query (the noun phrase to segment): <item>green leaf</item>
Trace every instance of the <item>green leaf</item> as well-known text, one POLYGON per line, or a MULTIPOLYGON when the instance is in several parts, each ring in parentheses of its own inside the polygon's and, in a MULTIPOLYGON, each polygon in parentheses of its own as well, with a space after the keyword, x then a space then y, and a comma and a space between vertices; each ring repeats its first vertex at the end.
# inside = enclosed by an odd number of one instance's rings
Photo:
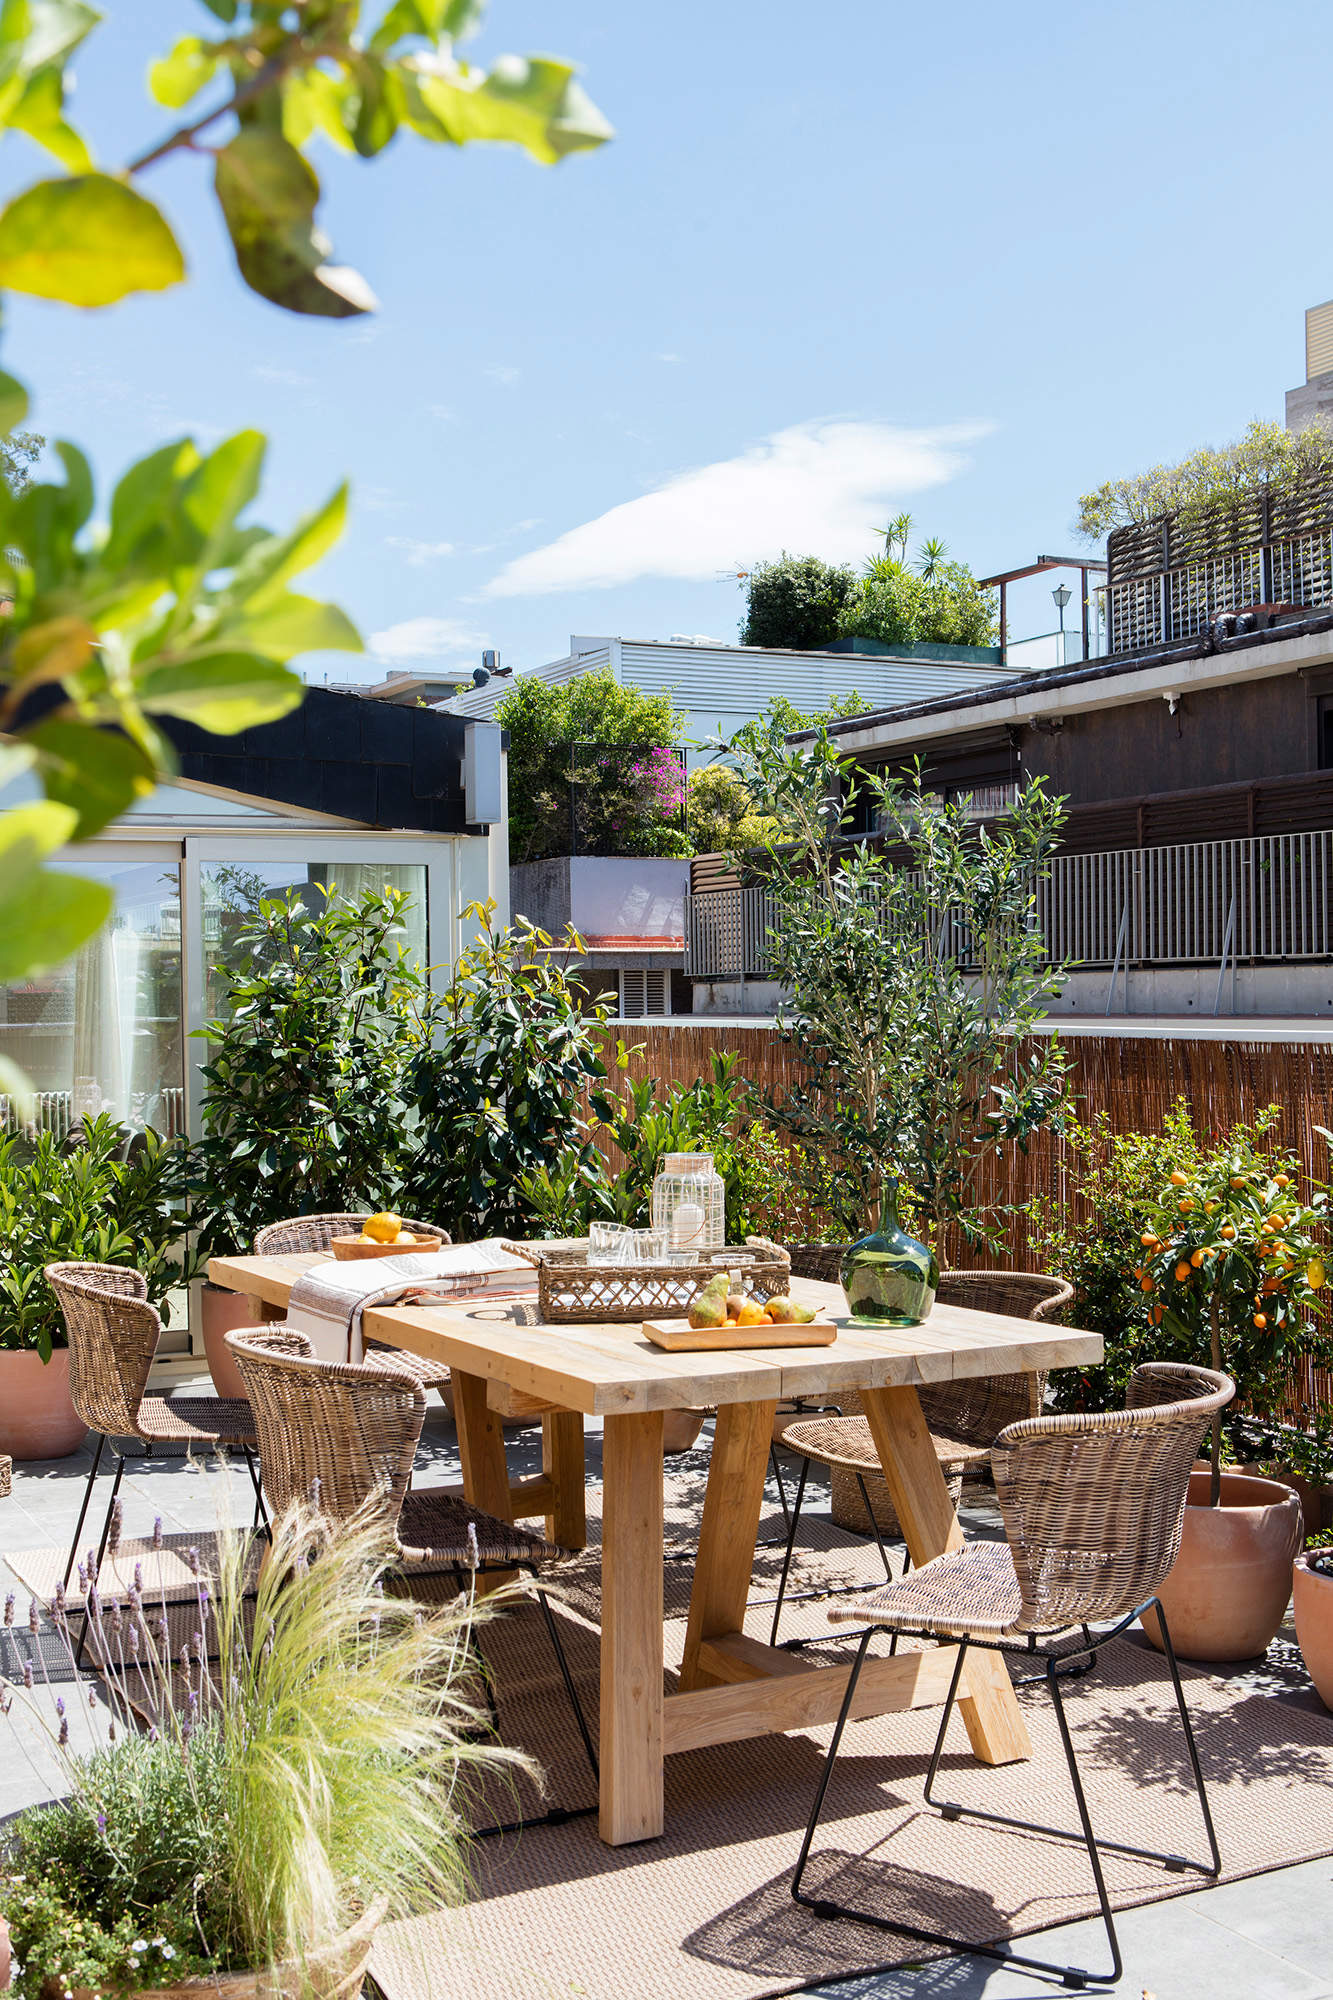
POLYGON ((344 75, 333 76, 316 67, 294 73, 286 79, 282 92, 282 134, 295 148, 302 148, 317 129, 344 151, 354 152, 354 144, 344 112, 353 87, 344 75))
POLYGON ((161 447, 131 466, 116 485, 111 500, 108 538, 101 552, 101 565, 110 572, 132 564, 145 538, 160 539, 168 509, 168 502, 178 485, 193 472, 202 461, 192 440, 182 439, 161 447))
POLYGON ((136 693, 143 710, 188 720, 213 733, 228 734, 280 719, 299 705, 305 694, 305 683, 274 660, 252 653, 233 651, 152 667, 137 680, 136 693))
POLYGON ((9 982, 41 971, 65 958, 100 927, 112 910, 113 892, 108 885, 44 870, 42 860, 72 837, 78 814, 65 805, 49 801, 15 808, 0 816, 0 982, 9 982))
POLYGON ((99 173, 37 183, 10 202, 0 215, 0 286, 85 307, 105 306, 138 291, 163 290, 185 277, 183 257, 163 216, 152 203, 122 182, 99 173))
POLYGON ((295 593, 285 593, 238 618, 225 620, 218 636, 250 646, 276 660, 284 661, 301 652, 320 650, 363 651, 361 638, 354 625, 337 606, 295 593))
POLYGON ((461 67, 451 78, 403 65, 416 90, 408 89, 410 119, 413 99, 440 128, 438 133, 425 131, 416 117, 412 121, 423 136, 444 137, 456 145, 481 140, 517 143, 544 164, 554 164, 571 152, 598 147, 613 136, 613 130, 581 88, 571 66, 548 58, 505 56, 485 75, 461 67))
POLYGON ((203 0, 203 3, 214 16, 224 22, 230 24, 235 20, 238 10, 238 0, 203 0))
POLYGON ((238 567, 227 600, 246 604, 253 610, 279 594, 289 579, 317 562, 339 540, 346 523, 348 488, 344 482, 321 507, 303 518, 287 536, 269 536, 249 550, 238 567))
POLYGON ((168 55, 150 65, 148 79, 150 91, 157 102, 169 108, 178 109, 186 105, 213 79, 221 59, 219 51, 211 44, 207 44, 198 37, 190 36, 179 39, 168 55))
POLYGON ((359 273, 326 263, 330 245, 313 222, 321 188, 317 176, 303 156, 278 132, 248 125, 216 155, 215 188, 244 282, 260 295, 290 311, 320 316, 347 317, 373 309, 376 302, 359 273))
POLYGON ((73 809, 79 815, 71 839, 86 840, 154 789, 155 775, 152 764, 139 747, 123 735, 85 723, 57 718, 41 724, 27 733, 26 740, 35 750, 48 798, 73 809))
POLYGON ((256 431, 242 431, 225 440, 191 473, 182 490, 182 511, 212 551, 232 527, 239 513, 254 500, 259 490, 267 446, 265 435, 256 431))
POLYGON ((376 55, 354 54, 349 59, 349 66, 356 85, 357 106, 352 128, 353 145, 361 157, 373 157, 387 145, 395 135, 403 113, 403 96, 396 70, 384 64, 376 55))
POLYGON ((92 171, 93 160, 85 141, 63 116, 64 80, 59 67, 52 65, 34 74, 6 120, 11 127, 22 131, 51 154, 72 173, 83 174, 92 171))
POLYGON ((0 371, 0 433, 7 435, 24 421, 28 413, 29 399, 25 388, 16 378, 0 371))

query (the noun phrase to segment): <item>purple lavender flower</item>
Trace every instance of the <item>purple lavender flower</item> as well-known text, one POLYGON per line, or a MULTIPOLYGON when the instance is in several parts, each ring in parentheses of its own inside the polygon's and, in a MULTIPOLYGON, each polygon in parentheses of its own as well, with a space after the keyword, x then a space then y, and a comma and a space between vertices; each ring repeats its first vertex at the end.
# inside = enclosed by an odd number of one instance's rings
POLYGON ((197 1577, 200 1573, 200 1561, 198 1549, 192 1545, 186 1551, 186 1561, 191 1573, 197 1577))
POLYGON ((68 1747, 70 1731, 68 1718, 61 1717, 59 1728, 57 1739, 58 1747, 68 1747))
POLYGON ((14 1620, 16 1596, 15 1592, 11 1591, 6 1595, 4 1602, 3 1625, 7 1628, 12 1627, 14 1620))
POLYGON ((32 1659, 28 1658, 24 1661, 23 1670, 23 1683, 25 1690, 32 1690, 34 1686, 34 1672, 32 1659))
POLYGON ((109 1524, 108 1539, 108 1548, 113 1558, 119 1549, 123 1525, 123 1502, 117 1497, 112 1506, 109 1524))
POLYGON ((96 1816, 96 1823, 99 1834, 105 1835, 107 1828, 107 1817, 105 1813, 99 1811, 96 1816))
POLYGON ((36 1597, 30 1599, 28 1615, 28 1624, 29 1630, 33 1637, 37 1637, 40 1627, 40 1621, 36 1597))
POLYGON ((163 1523, 161 1515, 155 1517, 152 1538, 152 1547, 155 1552, 160 1551, 163 1546, 163 1523))
POLYGON ((141 1595, 143 1589, 142 1564, 137 1561, 134 1566, 133 1577, 133 1590, 136 1596, 141 1595))

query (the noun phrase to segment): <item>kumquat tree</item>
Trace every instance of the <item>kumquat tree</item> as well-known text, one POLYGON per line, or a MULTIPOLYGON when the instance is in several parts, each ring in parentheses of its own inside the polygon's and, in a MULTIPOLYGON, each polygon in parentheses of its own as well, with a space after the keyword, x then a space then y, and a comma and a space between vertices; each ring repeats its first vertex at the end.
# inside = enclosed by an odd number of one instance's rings
MULTIPOLYGON (((1273 1106, 1249 1127, 1238 1127, 1191 1168, 1176 1170, 1147 1217, 1141 1240, 1144 1258, 1136 1274, 1144 1292, 1151 1296, 1150 1317, 1183 1353, 1208 1354, 1210 1365, 1233 1376, 1242 1399, 1271 1407, 1296 1357, 1328 1346, 1314 1316, 1326 1281, 1325 1261, 1329 1208, 1328 1190, 1315 1184, 1302 1196, 1300 1167, 1293 1154, 1265 1151, 1265 1140, 1279 1113, 1273 1106)), ((1220 1505, 1221 1416, 1213 1418, 1210 1505, 1220 1505)))

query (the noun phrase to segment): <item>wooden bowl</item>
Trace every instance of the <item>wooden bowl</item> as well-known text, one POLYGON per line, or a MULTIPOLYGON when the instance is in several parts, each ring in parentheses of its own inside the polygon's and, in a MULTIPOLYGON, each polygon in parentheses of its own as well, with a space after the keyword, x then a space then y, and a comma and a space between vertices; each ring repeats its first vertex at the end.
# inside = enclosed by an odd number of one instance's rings
POLYGON ((334 1236, 330 1242, 330 1248, 336 1261, 352 1261, 383 1256, 416 1254, 442 1248, 436 1237, 414 1236, 408 1243, 398 1242, 382 1243, 364 1239, 358 1236, 334 1236))

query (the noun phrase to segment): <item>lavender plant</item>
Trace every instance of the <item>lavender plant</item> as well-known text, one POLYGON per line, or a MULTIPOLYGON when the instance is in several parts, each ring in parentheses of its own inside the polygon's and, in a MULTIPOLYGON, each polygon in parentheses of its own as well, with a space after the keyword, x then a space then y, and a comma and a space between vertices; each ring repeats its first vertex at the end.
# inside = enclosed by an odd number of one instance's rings
POLYGON ((376 1906, 398 1916, 460 1900, 466 1885, 466 1803, 471 1783, 486 1769, 529 1762, 491 1737, 469 1641, 474 1623, 494 1607, 467 1594, 432 1614, 382 1585, 387 1549, 381 1518, 372 1508, 331 1533, 315 1498, 274 1523, 271 1558, 256 1579, 253 1542, 223 1525, 211 1574, 193 1548, 185 1552, 194 1586, 183 1603, 146 1583, 140 1562, 125 1589, 115 1520, 108 1565, 81 1564, 79 1602, 57 1589, 48 1628, 35 1601, 21 1624, 12 1594, 3 1611, 15 1673, 0 1682, 0 1708, 44 1788, 63 1780, 68 1795, 15 1821, 0 1868, 0 1907, 12 1927, 18 2000, 84 1987, 107 1995, 132 1993, 195 1972, 305 1965, 309 1956, 376 1906), (82 1676, 76 1660, 84 1614, 97 1683, 82 1676), (53 1675, 45 1657, 53 1634, 60 1666, 53 1675))

